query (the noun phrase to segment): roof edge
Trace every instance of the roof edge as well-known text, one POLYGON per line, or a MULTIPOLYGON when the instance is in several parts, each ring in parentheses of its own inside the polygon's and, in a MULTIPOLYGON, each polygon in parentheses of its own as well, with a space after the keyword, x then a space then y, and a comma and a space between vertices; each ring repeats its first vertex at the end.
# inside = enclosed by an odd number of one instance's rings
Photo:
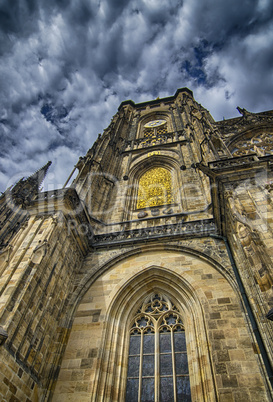
POLYGON ((181 92, 186 92, 191 96, 193 97, 193 92, 189 89, 186 87, 182 87, 184 88, 179 88, 173 96, 156 99, 139 103, 136 103, 131 100, 126 100, 121 103, 118 109, 119 112, 123 106, 130 105, 135 108, 158 104, 162 102, 167 102, 174 101, 181 92))

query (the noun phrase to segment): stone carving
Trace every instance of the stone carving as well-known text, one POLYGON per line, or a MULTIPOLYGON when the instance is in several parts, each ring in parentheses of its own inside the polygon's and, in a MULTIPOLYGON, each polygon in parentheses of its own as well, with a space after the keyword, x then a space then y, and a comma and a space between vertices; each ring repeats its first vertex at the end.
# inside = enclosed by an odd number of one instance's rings
POLYGON ((145 218, 148 214, 148 213, 144 211, 140 211, 142 212, 139 212, 137 216, 139 220, 140 219, 145 218))
POLYGON ((160 145, 170 143, 180 143, 180 142, 185 140, 185 134, 184 130, 180 130, 176 132, 178 133, 170 132, 166 133, 155 136, 153 136, 145 137, 145 141, 143 138, 139 138, 132 141, 128 140, 123 143, 125 143, 124 147, 124 152, 128 152, 128 151, 152 147, 156 145, 160 145))
POLYGON ((172 214, 173 213, 173 209, 171 208, 166 208, 162 211, 164 215, 165 214, 172 214))
POLYGON ((242 245, 244 252, 252 267, 255 279, 259 286, 262 292, 269 290, 272 286, 273 282, 270 274, 265 264, 263 263, 262 256, 253 238, 253 231, 251 232, 250 228, 243 224, 239 222, 237 224, 237 233, 242 245))
POLYGON ((236 108, 241 115, 246 118, 255 116, 255 114, 248 111, 244 108, 240 108, 239 106, 236 108))
POLYGON ((219 161, 214 161, 209 163, 209 167, 212 169, 232 168, 235 168, 233 167, 244 165, 252 163, 258 160, 256 155, 247 155, 247 156, 236 158, 223 159, 219 161))
POLYGON ((231 151, 234 156, 242 156, 248 154, 255 153, 259 156, 269 155, 273 153, 273 147, 272 142, 273 138, 273 134, 263 132, 253 136, 252 138, 245 138, 240 140, 233 144, 231 151))
POLYGON ((9 262, 10 260, 11 253, 13 249, 13 246, 12 245, 8 245, 5 250, 3 250, 0 254, 0 264, 9 262))
POLYGON ((129 230, 125 230, 118 232, 114 232, 106 234, 95 235, 92 240, 92 247, 104 247, 113 244, 123 244, 132 242, 135 244, 138 240, 143 241, 143 239, 152 240, 154 239, 172 236, 179 236, 179 238, 185 238, 189 236, 195 237, 193 236, 207 235, 217 232, 216 226, 213 219, 209 219, 184 223, 186 216, 182 221, 176 224, 165 225, 129 230))
POLYGON ((227 190, 224 195, 227 200, 229 203, 230 209, 234 220, 235 220, 243 224, 244 225, 249 225, 247 218, 244 213, 241 205, 238 199, 236 198, 234 198, 234 192, 231 190, 227 190))
POLYGON ((5 342, 8 337, 8 333, 6 332, 2 326, 0 326, 0 346, 2 346, 5 342))
POLYGON ((268 113, 258 113, 256 114, 248 112, 244 109, 241 109, 242 114, 245 113, 242 117, 226 120, 220 122, 216 122, 215 125, 216 126, 220 129, 221 133, 224 135, 231 133, 239 132, 243 129, 245 129, 249 126, 251 125, 255 125, 259 126, 260 124, 267 123, 273 123, 273 115, 268 113))
POLYGON ((260 288, 262 292, 269 290, 272 286, 273 282, 269 272, 266 266, 266 264, 263 260, 263 256, 258 246, 256 241, 259 237, 258 233, 253 226, 251 222, 245 215, 242 207, 238 199, 234 198, 232 191, 228 191, 224 194, 229 203, 233 218, 236 223, 236 232, 241 244, 246 257, 250 263, 253 268, 254 277, 260 288))
POLYGON ((31 259, 32 263, 36 265, 36 264, 40 264, 43 258, 46 254, 49 246, 47 241, 46 238, 43 242, 39 241, 40 245, 39 243, 35 249, 34 250, 31 259))

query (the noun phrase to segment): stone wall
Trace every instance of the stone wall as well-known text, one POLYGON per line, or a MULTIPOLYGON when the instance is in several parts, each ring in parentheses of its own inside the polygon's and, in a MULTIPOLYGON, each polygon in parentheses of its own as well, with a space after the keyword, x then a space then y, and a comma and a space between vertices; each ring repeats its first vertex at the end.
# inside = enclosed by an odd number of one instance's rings
POLYGON ((8 334, 7 342, 0 348, 1 370, 0 398, 4 401, 124 401, 127 364, 129 323, 137 307, 149 293, 158 291, 166 294, 178 307, 185 324, 192 396, 193 401, 209 401, 272 400, 261 356, 234 274, 225 243, 227 237, 251 308, 264 341, 266 351, 273 364, 272 325, 266 318, 266 311, 272 307, 273 210, 272 203, 272 156, 265 156, 263 152, 271 149, 264 131, 258 154, 232 157, 231 150, 240 142, 247 130, 247 140, 252 141, 252 130, 262 124, 268 131, 272 125, 272 114, 257 116, 245 111, 241 118, 215 123, 206 109, 196 102, 188 89, 184 88, 171 97, 135 105, 132 101, 124 101, 109 126, 77 164, 78 174, 71 187, 40 194, 30 186, 31 197, 13 211, 12 224, 10 207, 2 196, 0 213, 2 248, 0 259, 0 324, 8 334), (171 176, 174 202, 167 205, 137 209, 138 184, 142 174, 155 167, 167 169, 171 176), (165 133, 144 138, 145 123, 164 118, 165 133))
POLYGON ((128 322, 143 297, 151 292, 159 290, 177 301, 181 308, 186 330, 192 396, 194 400, 216 400, 217 394, 221 401, 242 400, 270 400, 261 373, 260 357, 254 340, 250 332, 241 300, 233 280, 224 268, 219 265, 194 256, 190 252, 154 251, 152 246, 149 251, 144 251, 136 256, 128 257, 114 265, 104 273, 91 285, 78 306, 53 397, 53 402, 68 401, 110 401, 123 400, 126 376, 128 345, 128 322))
POLYGON ((0 399, 8 401, 38 401, 47 400, 52 381, 57 377, 59 364, 69 331, 69 320, 70 314, 68 310, 69 300, 73 287, 73 282, 76 271, 80 268, 82 256, 73 237, 68 235, 65 224, 60 217, 51 217, 31 218, 26 226, 19 232, 9 261, 2 266, 1 288, 2 292, 0 302, 1 310, 1 324, 8 333, 8 338, 4 346, 0 348, 2 371, 2 379, 0 387, 0 399))

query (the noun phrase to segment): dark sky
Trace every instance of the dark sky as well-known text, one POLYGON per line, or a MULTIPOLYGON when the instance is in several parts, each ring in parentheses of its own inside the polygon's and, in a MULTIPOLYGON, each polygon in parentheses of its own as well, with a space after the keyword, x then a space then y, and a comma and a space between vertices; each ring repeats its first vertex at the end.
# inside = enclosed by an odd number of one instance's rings
POLYGON ((53 163, 43 189, 48 190, 62 186, 79 157, 85 154, 99 134, 108 126, 120 103, 126 99, 132 99, 135 103, 175 94, 176 88, 189 87, 194 93, 195 99, 211 112, 216 120, 238 116, 237 105, 254 112, 273 109, 273 0, 76 0, 0 0, 0 129, 1 143, 0 166, 0 191, 4 190, 23 176, 30 175, 51 159, 53 163))

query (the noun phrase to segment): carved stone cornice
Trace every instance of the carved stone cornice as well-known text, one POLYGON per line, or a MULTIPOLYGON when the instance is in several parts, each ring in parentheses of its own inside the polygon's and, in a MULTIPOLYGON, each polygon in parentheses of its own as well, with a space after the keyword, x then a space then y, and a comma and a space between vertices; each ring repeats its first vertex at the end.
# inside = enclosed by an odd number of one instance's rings
POLYGON ((234 170, 235 168, 242 167, 246 167, 246 166, 255 164, 259 159, 258 158, 255 154, 243 156, 240 157, 223 159, 216 161, 209 162, 209 168, 214 171, 227 170, 234 170))
POLYGON ((159 135, 154 139, 140 138, 136 139, 133 141, 126 141, 125 146, 123 150, 123 153, 132 152, 141 150, 145 149, 154 148, 155 146, 159 146, 163 145, 166 146, 170 146, 184 143, 186 142, 185 138, 185 134, 186 134, 184 130, 180 130, 176 132, 171 132, 160 135, 159 135))
POLYGON ((130 230, 125 230, 117 232, 112 232, 104 234, 96 235, 93 237, 92 246, 95 248, 106 248, 116 246, 124 246, 133 243, 133 244, 147 242, 156 240, 173 239, 179 238, 180 239, 185 239, 189 237, 202 237, 217 233, 216 226, 213 219, 207 219, 205 220, 201 220, 189 222, 181 222, 177 224, 163 225, 150 227, 146 227, 130 230))
POLYGON ((230 133, 234 134, 234 131, 238 133, 244 130, 253 126, 260 126, 267 123, 273 124, 273 113, 269 111, 262 113, 253 113, 249 112, 244 109, 242 109, 243 116, 231 119, 220 121, 214 123, 215 127, 225 136, 230 133))

